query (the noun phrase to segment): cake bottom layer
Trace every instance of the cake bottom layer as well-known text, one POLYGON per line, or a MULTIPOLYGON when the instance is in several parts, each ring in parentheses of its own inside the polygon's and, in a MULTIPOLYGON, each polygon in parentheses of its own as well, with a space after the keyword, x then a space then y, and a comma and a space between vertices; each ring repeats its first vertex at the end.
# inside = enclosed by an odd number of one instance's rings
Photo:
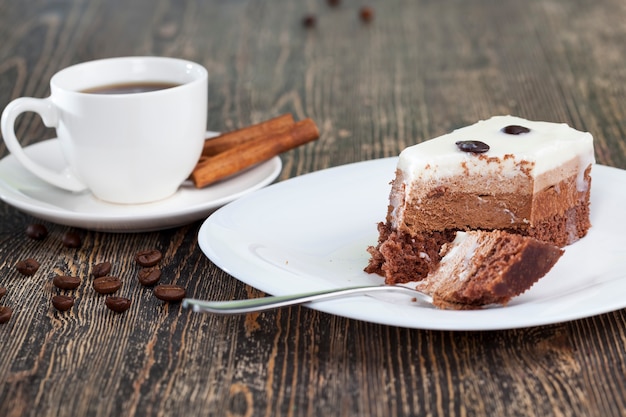
POLYGON ((372 246, 368 248, 371 258, 365 271, 369 273, 375 273, 385 277, 385 283, 389 285, 423 280, 441 259, 440 252, 442 245, 453 240, 456 233, 455 229, 441 232, 435 232, 414 236, 393 230, 390 223, 378 223, 379 239, 377 247, 372 246))

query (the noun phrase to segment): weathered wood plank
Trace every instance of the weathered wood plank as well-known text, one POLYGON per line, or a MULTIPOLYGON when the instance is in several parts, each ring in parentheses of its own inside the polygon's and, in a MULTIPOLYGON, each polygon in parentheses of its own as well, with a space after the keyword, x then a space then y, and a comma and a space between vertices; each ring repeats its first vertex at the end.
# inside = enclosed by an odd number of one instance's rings
MULTIPOLYGON (((625 310, 564 324, 498 332, 444 332, 403 329, 350 320, 302 308, 231 317, 189 314, 178 305, 165 305, 137 283, 133 254, 142 249, 157 248, 164 252, 163 281, 181 284, 194 297, 221 299, 254 297, 263 295, 221 271, 200 253, 196 237, 200 223, 157 233, 115 234, 81 231, 83 245, 78 249, 63 248, 59 239, 70 228, 46 223, 51 234, 41 243, 28 239, 23 232, 34 219, 0 202, 0 284, 9 291, 0 302, 15 309, 11 322, 0 326, 0 416, 85 415, 102 416, 215 415, 244 416, 408 415, 614 416, 626 414, 626 357, 625 310), (120 316, 109 311, 89 284, 92 265, 108 259, 123 282, 122 294, 133 300, 130 310, 120 316), (57 291, 50 282, 55 273, 76 274, 83 279, 72 310, 62 314, 53 309, 49 300, 57 291), (32 277, 20 277, 13 265, 27 255, 39 259, 42 268, 32 277)), ((209 130, 229 130, 291 111, 297 118, 312 117, 323 132, 318 141, 284 154, 280 180, 337 165, 395 155, 405 147, 494 114, 510 113, 531 118, 565 122, 595 134, 598 162, 626 169, 626 51, 624 47, 626 7, 620 0, 585 1, 374 1, 375 19, 367 25, 358 19, 359 2, 346 0, 334 9, 324 2, 274 1, 63 1, 51 3, 39 0, 28 2, 0 1, 0 108, 18 96, 46 97, 51 74, 72 63, 116 55, 147 54, 177 56, 203 63, 209 69, 209 130), (316 28, 303 28, 301 18, 308 13, 316 15, 316 28)), ((31 114, 18 121, 17 132, 27 144, 55 135, 31 114)), ((0 156, 6 156, 6 147, 0 143, 0 156)))

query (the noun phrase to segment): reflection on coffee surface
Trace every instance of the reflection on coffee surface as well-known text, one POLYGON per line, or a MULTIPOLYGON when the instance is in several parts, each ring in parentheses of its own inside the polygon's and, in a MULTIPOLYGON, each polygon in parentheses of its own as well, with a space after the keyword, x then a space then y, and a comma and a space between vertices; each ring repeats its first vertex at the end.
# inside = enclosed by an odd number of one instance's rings
POLYGON ((128 83, 123 83, 113 84, 89 88, 81 91, 82 93, 101 94, 130 94, 150 92, 167 89, 181 85, 182 84, 167 82, 130 82, 128 83))

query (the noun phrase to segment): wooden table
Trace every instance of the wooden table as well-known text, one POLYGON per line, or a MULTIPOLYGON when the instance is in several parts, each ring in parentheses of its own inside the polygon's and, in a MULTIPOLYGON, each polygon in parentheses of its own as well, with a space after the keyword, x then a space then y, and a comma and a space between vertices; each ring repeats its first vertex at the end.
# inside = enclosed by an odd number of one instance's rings
MULTIPOLYGON (((626 309, 572 322, 513 330, 474 332, 428 331, 373 324, 334 316, 303 307, 230 317, 194 314, 177 304, 162 304, 135 281, 137 267, 132 258, 138 250, 156 248, 163 252, 163 281, 185 285, 190 296, 207 299, 236 299, 264 295, 217 268, 201 251, 196 240, 201 221, 173 229, 146 233, 109 233, 86 230, 45 222, 50 234, 43 242, 27 238, 25 228, 38 220, 0 202, 0 284, 9 290, 0 303, 15 310, 10 322, 0 325, 0 416, 191 416, 196 415, 257 416, 413 416, 417 415, 626 416, 626 309), (113 263, 115 273, 126 281, 124 291, 133 301, 131 309, 119 316, 107 310, 88 284, 91 267, 104 259, 113 263), (75 274, 84 278, 72 310, 63 314, 50 307, 55 273, 75 274), (14 265, 25 257, 37 258, 42 265, 35 276, 22 277, 14 265), (66 231, 79 231, 83 246, 70 250, 59 242, 66 231)), ((622 0, 474 1, 369 1, 375 18, 366 24, 358 17, 363 2, 345 0, 335 8, 322 1, 147 1, 96 0, 20 1, 1 0, 0 5, 0 108, 18 96, 46 97, 49 79, 59 69, 81 61, 124 55, 157 55, 181 57, 203 63, 210 72, 208 129, 226 131, 286 113, 313 118, 321 129, 320 140, 282 155, 280 181, 333 166, 396 155, 405 147, 495 114, 514 114, 530 119, 564 122, 594 135, 598 163, 626 169, 626 6, 622 0), (306 15, 314 16, 314 28, 305 28, 301 22, 306 15)), ((31 113, 18 120, 17 131, 27 145, 55 136, 31 113)), ((8 155, 2 143, 0 156, 8 155)))

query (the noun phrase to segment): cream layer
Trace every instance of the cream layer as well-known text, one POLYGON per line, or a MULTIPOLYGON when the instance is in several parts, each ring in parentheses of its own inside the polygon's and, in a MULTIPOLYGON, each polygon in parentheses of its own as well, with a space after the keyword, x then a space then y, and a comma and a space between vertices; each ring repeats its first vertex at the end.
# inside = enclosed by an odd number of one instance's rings
MULTIPOLYGON (((585 183, 583 179, 585 169, 595 162, 592 137, 589 133, 576 130, 566 124, 532 121, 512 116, 494 116, 494 117, 454 131, 450 133, 407 148, 401 152, 397 168, 403 172, 403 176, 407 185, 413 184, 432 183, 442 178, 471 175, 496 178, 506 181, 523 173, 535 179, 547 172, 557 172, 559 167, 573 160, 577 160, 580 191, 584 191, 585 183), (456 144, 459 141, 480 141, 490 146, 487 152, 479 154, 460 151, 456 144), (513 125, 528 128, 530 132, 518 134, 508 134, 503 131, 504 127, 513 125)), ((554 184, 570 176, 572 172, 562 172, 563 178, 552 178, 554 184)), ((534 193, 546 185, 536 181, 534 193)))

